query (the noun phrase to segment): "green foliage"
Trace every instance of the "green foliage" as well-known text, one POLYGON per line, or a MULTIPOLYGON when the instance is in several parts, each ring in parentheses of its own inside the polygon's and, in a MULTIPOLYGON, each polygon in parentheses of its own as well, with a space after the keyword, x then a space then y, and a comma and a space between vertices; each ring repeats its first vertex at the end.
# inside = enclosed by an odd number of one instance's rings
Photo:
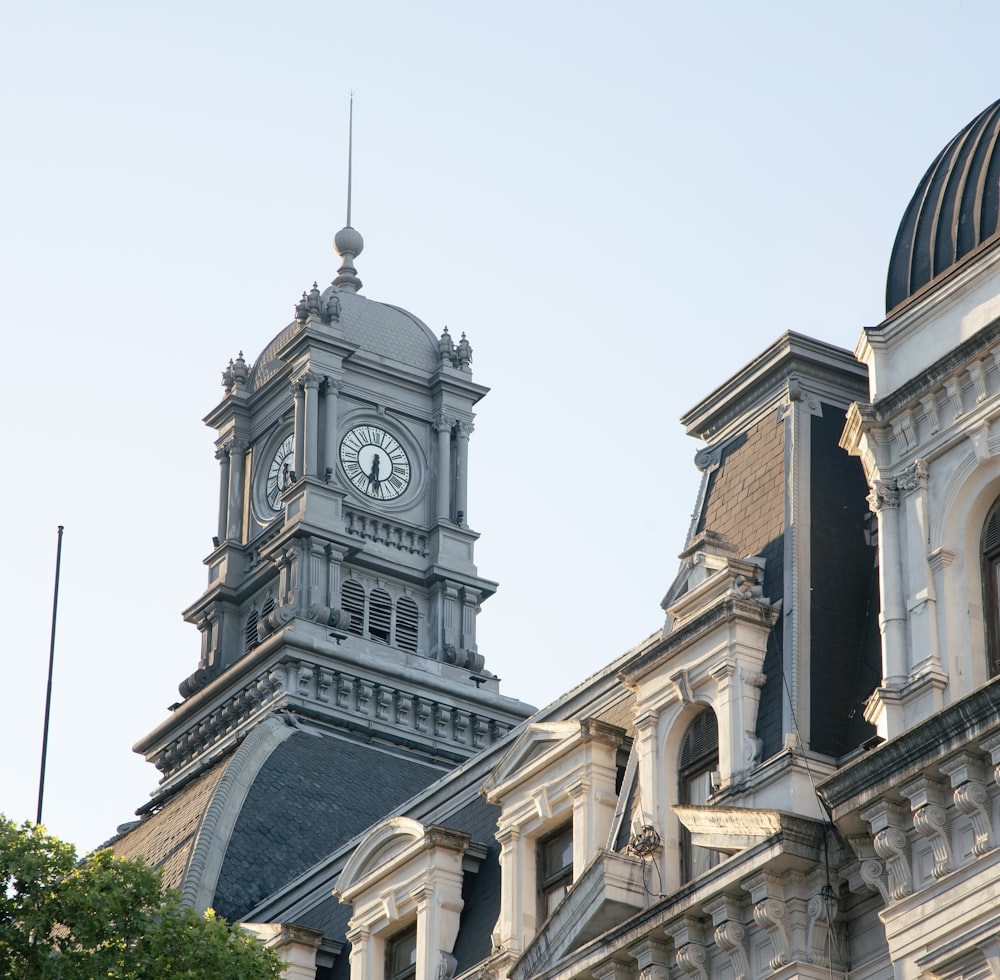
POLYGON ((273 952, 209 912, 204 916, 180 905, 177 892, 162 893, 160 873, 142 862, 119 859, 109 850, 99 851, 78 862, 74 848, 47 834, 43 829, 29 822, 20 827, 0 816, 0 976, 35 980, 86 980, 165 977, 185 980, 276 980, 282 968, 273 952))

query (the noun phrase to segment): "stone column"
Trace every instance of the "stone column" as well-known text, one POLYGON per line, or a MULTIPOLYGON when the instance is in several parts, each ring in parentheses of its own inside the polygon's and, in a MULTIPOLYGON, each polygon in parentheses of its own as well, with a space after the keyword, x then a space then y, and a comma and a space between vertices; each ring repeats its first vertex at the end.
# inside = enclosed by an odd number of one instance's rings
POLYGON ((899 509, 899 491, 895 480, 874 480, 868 499, 871 510, 877 514, 879 527, 880 593, 881 602, 880 625, 882 636, 883 668, 883 687, 900 690, 907 681, 906 622, 900 542, 899 509))
POLYGON ((296 477, 302 474, 305 454, 305 407, 301 382, 297 380, 291 383, 290 388, 294 406, 294 435, 293 446, 294 462, 292 468, 296 477))
POLYGON ((325 469, 333 470, 337 465, 339 451, 338 440, 338 396, 341 384, 339 380, 327 377, 324 384, 325 432, 325 444, 322 465, 325 469))
POLYGON ((229 475, 228 520, 226 537, 230 540, 241 540, 243 523, 244 474, 245 452, 248 447, 246 441, 235 439, 229 442, 227 446, 230 460, 229 475))
POLYGON ((456 425, 457 446, 456 469, 456 509, 455 522, 463 526, 468 524, 467 494, 468 486, 468 452, 469 438, 473 429, 473 423, 465 421, 458 421, 456 425))
POLYGON ((230 465, 229 452, 226 445, 215 450, 215 458, 220 462, 220 475, 219 506, 217 532, 217 536, 220 542, 226 540, 228 536, 228 505, 229 497, 230 465))
POLYGON ((450 464, 451 450, 451 432, 454 424, 452 420, 442 415, 434 421, 434 427, 438 437, 438 472, 436 514, 437 519, 447 521, 450 517, 451 487, 451 468, 450 464))
POLYGON ((307 372, 299 378, 304 394, 304 434, 303 438, 304 454, 300 475, 319 476, 318 460, 319 444, 319 390, 320 376, 312 372, 307 372))

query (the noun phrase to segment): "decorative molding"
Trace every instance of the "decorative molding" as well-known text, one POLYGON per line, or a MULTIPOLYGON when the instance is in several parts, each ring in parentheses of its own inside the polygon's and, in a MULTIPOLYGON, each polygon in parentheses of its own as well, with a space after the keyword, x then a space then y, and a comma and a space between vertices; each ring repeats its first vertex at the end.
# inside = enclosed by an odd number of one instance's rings
POLYGON ((784 897, 784 883, 778 876, 765 872, 761 872, 742 883, 742 888, 750 893, 753 904, 753 916, 756 923, 767 932, 770 938, 773 952, 769 964, 772 970, 778 970, 792 961, 792 946, 790 929, 784 897))
POLYGON ((898 508, 899 504, 899 490, 895 480, 881 480, 877 479, 871 482, 870 492, 866 499, 872 512, 879 514, 883 509, 898 508))
POLYGON ((276 716, 266 720, 249 734, 228 764, 203 813, 186 870, 181 898, 182 905, 190 907, 201 913, 209 907, 215 894, 218 878, 231 835, 247 795, 253 785, 255 777, 276 746, 294 733, 295 729, 285 724, 276 716))
POLYGON ((982 856, 994 848, 988 790, 986 786, 985 767, 982 758, 970 752, 963 752, 939 766, 940 770, 949 776, 956 808, 970 819, 974 836, 972 851, 977 856, 982 856))
POLYGON ((944 804, 946 797, 945 785, 942 781, 921 776, 900 787, 900 792, 910 800, 913 817, 913 824, 916 831, 930 843, 934 857, 933 877, 941 878, 953 869, 948 819, 944 804))
POLYGON ((426 534, 420 532, 414 528, 397 523, 344 506, 343 511, 346 532, 352 536, 426 558, 429 554, 426 534))
POLYGON ((913 463, 896 476, 896 483, 899 490, 909 493, 917 489, 925 489, 927 485, 928 467, 926 460, 919 458, 913 463))
POLYGON ((928 435, 935 435, 941 428, 938 410, 936 395, 933 391, 920 399, 920 404, 924 412, 929 428, 928 435))
POLYGON ((892 882, 890 894, 893 900, 898 900, 912 893, 913 883, 907 836, 905 830, 905 812, 899 804, 884 800, 880 800, 860 812, 860 818, 870 825, 873 836, 873 843, 876 853, 885 860, 892 882))
POLYGON ((714 928, 713 938, 718 948, 729 956, 734 980, 750 980, 751 970, 746 947, 746 930, 743 922, 745 913, 744 905, 727 896, 722 896, 704 904, 704 911, 711 915, 714 928))

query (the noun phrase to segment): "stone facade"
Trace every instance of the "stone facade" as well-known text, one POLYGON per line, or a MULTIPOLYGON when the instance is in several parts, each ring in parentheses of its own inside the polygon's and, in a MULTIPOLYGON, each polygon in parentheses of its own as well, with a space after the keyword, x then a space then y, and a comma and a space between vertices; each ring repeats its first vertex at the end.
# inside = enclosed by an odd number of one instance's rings
POLYGON ((114 846, 161 863, 192 906, 219 904, 284 953, 290 977, 338 980, 673 980, 1000 978, 1000 434, 1000 256, 994 191, 1000 109, 993 105, 946 147, 906 212, 891 262, 889 312, 850 352, 789 332, 683 416, 703 478, 676 575, 665 591, 663 628, 539 712, 501 696, 475 642, 475 614, 494 587, 475 570, 465 479, 474 404, 486 391, 472 381, 469 340, 433 335, 411 315, 357 296, 358 233, 340 232, 344 263, 332 288, 305 292, 294 319, 251 366, 237 357, 224 374, 225 398, 207 419, 219 431, 220 514, 207 591, 186 613, 203 635, 201 660, 172 716, 138 745, 163 775, 153 800, 114 846), (392 435, 380 464, 343 462, 361 429, 392 435), (394 458, 406 461, 387 497, 379 488, 394 458))

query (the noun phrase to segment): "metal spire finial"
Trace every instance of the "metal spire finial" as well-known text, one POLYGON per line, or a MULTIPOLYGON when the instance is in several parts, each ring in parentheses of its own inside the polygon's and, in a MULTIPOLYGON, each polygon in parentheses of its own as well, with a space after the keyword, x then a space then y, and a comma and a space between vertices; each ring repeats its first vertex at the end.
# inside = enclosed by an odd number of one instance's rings
POLYGON ((353 89, 350 94, 349 107, 349 131, 348 164, 347 199, 347 203, 346 226, 351 226, 352 179, 353 143, 353 89))
POLYGON ((362 282, 357 276, 353 261, 362 251, 364 243, 361 234, 351 226, 353 144, 353 90, 350 96, 349 123, 349 142, 347 196, 347 225, 337 233, 334 239, 334 249, 343 261, 337 276, 333 281, 334 286, 345 292, 356 292, 362 288, 362 282))

